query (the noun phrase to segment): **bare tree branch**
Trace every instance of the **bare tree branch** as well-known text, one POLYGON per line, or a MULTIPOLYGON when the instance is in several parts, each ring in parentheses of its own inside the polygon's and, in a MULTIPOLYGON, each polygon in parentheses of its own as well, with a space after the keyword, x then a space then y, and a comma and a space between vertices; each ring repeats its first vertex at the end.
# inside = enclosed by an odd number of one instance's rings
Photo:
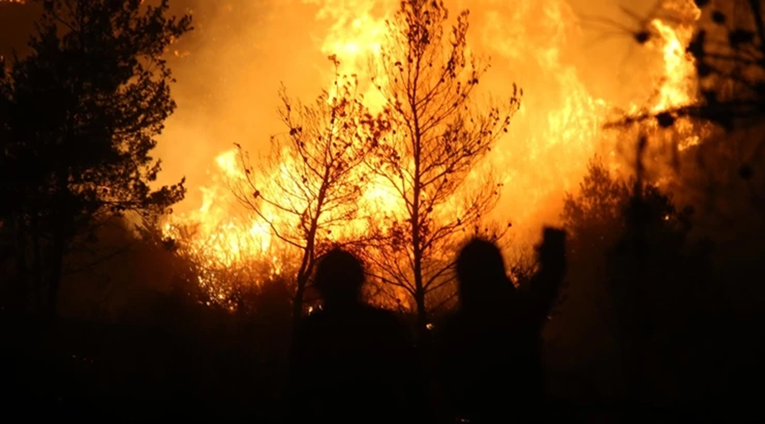
POLYGON ((380 280, 390 284, 407 287, 417 306, 418 327, 425 328, 427 317, 426 295, 437 288, 448 267, 443 265, 445 255, 449 255, 464 234, 463 229, 476 225, 491 208, 498 194, 490 180, 484 185, 467 187, 465 183, 498 138, 506 132, 512 116, 519 106, 519 91, 515 89, 506 105, 477 111, 472 99, 477 85, 487 68, 480 65, 467 53, 468 11, 460 13, 449 37, 444 34, 448 13, 441 1, 408 0, 402 2, 393 22, 389 24, 388 42, 382 51, 373 82, 386 100, 381 117, 391 129, 379 140, 380 150, 368 163, 370 169, 389 183, 405 207, 401 214, 393 217, 394 224, 387 227, 388 238, 374 245, 371 261, 384 273, 380 280), (469 191, 493 194, 489 197, 477 196, 460 208, 459 202, 470 197, 469 191), (400 268, 404 260, 410 264, 408 269, 400 268), (450 217, 456 210, 459 218, 450 217))

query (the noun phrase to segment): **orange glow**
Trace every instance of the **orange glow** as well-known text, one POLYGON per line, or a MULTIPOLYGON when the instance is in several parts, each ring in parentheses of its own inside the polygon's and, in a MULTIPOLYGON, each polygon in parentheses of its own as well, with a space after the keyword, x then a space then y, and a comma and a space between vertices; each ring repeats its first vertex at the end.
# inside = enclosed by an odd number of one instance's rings
MULTIPOLYGON (((694 91, 696 83, 695 76, 695 68, 692 56, 686 52, 685 46, 692 35, 692 28, 675 29, 659 20, 653 20, 651 23, 661 36, 661 41, 659 47, 662 51, 665 65, 664 72, 665 81, 660 87, 660 97, 658 103, 651 108, 652 112, 657 113, 662 111, 689 105, 695 101, 694 91)), ((684 120, 677 123, 676 132, 684 137, 677 147, 682 150, 699 143, 700 139, 699 135, 693 134, 689 121, 684 120)))
MULTIPOLYGON (((574 190, 584 174, 589 160, 596 152, 613 159, 613 166, 619 165, 618 144, 625 135, 602 130, 612 109, 662 111, 694 102, 694 64, 684 51, 700 13, 691 0, 673 0, 682 18, 670 22, 654 19, 649 24, 656 34, 649 47, 658 57, 650 71, 656 74, 655 85, 646 87, 641 97, 624 105, 596 96, 582 77, 583 70, 570 61, 572 42, 583 37, 580 22, 568 3, 562 0, 498 1, 494 0, 460 1, 447 1, 452 17, 463 7, 471 9, 471 28, 468 37, 473 55, 492 58, 492 68, 481 83, 482 94, 500 99, 508 96, 514 81, 526 91, 525 103, 515 117, 508 135, 501 139, 485 164, 505 174, 502 201, 491 217, 513 222, 515 228, 535 235, 541 225, 555 221, 564 191, 574 190), (660 94, 650 105, 643 102, 653 91, 660 94)), ((273 264, 270 273, 284 273, 284 262, 291 250, 282 246, 267 223, 238 208, 227 185, 244 177, 235 150, 226 150, 208 157, 213 166, 206 184, 190 188, 190 193, 201 193, 201 204, 193 206, 186 203, 187 212, 171 216, 164 228, 165 235, 181 239, 184 250, 212 269, 236 268, 258 261, 273 264), (182 235, 182 230, 194 227, 197 232, 182 235)), ((391 0, 303 0, 303 5, 291 5, 296 12, 309 5, 314 13, 316 28, 295 28, 291 31, 308 31, 318 39, 315 49, 324 57, 335 55, 341 64, 341 72, 357 76, 367 106, 374 111, 382 101, 369 81, 370 58, 377 56, 385 41, 386 19, 392 15, 398 2, 391 0)), ((361 216, 394 216, 401 211, 401 202, 382 181, 373 181, 366 189, 360 202, 361 216)), ((363 230, 363 222, 331 235, 335 239, 352 236, 363 230)), ((270 221, 286 226, 296 225, 272 209, 270 221)), ((700 142, 699 136, 691 134, 683 137, 680 149, 700 142)), ((291 173, 292 164, 285 162, 277 172, 291 173)), ((679 134, 690 134, 689 123, 678 127, 679 134)), ((205 277, 201 284, 215 286, 214 277, 205 277)), ((307 103, 316 93, 307 92, 300 95, 307 103)), ((274 180, 273 176, 258 176, 263 181, 274 180)), ((315 66, 323 70, 326 62, 317 62, 315 66)), ((304 78, 317 78, 307 70, 304 78)), ((223 106, 236 111, 237 104, 223 106)), ((171 139, 169 145, 184 145, 171 139)), ((250 142, 231 138, 230 142, 250 142)), ((249 87, 243 86, 237 89, 246 92, 249 87)), ((476 178, 484 170, 476 169, 476 178)))

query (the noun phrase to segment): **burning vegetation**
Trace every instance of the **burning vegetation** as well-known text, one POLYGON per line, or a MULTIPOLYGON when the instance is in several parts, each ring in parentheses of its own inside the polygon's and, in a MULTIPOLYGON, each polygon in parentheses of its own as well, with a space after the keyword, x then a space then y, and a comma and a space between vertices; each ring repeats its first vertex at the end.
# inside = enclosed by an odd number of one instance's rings
MULTIPOLYGON (((765 153, 762 121, 765 72, 765 28, 761 1, 657 0, 637 11, 608 4, 619 17, 610 18, 590 0, 466 1, 395 0, 209 1, 189 0, 0 0, 0 321, 21 347, 4 351, 8 363, 37 367, 59 361, 47 386, 39 385, 35 373, 16 372, 21 385, 59 405, 59 375, 72 375, 84 398, 100 404, 102 387, 122 386, 111 376, 129 374, 132 381, 112 393, 105 410, 125 410, 134 392, 145 398, 142 370, 156 370, 155 399, 180 392, 183 406, 210 401, 216 418, 237 398, 239 410, 276 415, 292 326, 321 308, 312 279, 324 254, 337 246, 363 259, 365 301, 398 312, 425 341, 449 325, 448 313, 458 309, 454 260, 460 247, 475 234, 489 240, 496 270, 504 254, 510 279, 495 273, 504 293, 510 282, 526 295, 553 256, 562 290, 550 314, 538 314, 551 376, 547 393, 569 403, 587 399, 624 400, 629 415, 633 406, 698 405, 688 399, 716 399, 732 390, 743 399, 763 374, 761 365, 765 263, 761 246, 765 231, 765 153), (85 317, 105 330, 93 339, 112 347, 90 346, 89 325, 72 324, 71 317, 85 317), (53 340, 49 322, 74 329, 70 345, 53 340), (548 232, 548 247, 531 248, 548 224, 566 229, 548 232), (149 362, 129 368, 140 350, 149 362)), ((524 306, 504 298, 489 308, 498 323, 524 306)))
MULTIPOLYGON (((245 284, 254 284, 285 273, 287 264, 298 264, 287 273, 296 280, 296 315, 303 308, 302 301, 315 260, 331 245, 364 245, 377 287, 375 301, 419 312, 422 326, 427 313, 450 303, 453 293, 449 257, 467 235, 487 232, 527 243, 544 222, 556 222, 561 198, 584 176, 589 159, 597 153, 606 158, 609 169, 625 171, 637 136, 635 128, 604 128, 618 116, 660 115, 696 101, 694 57, 685 50, 701 12, 691 0, 664 1, 636 31, 640 41, 656 54, 651 63, 649 88, 624 105, 591 95, 575 68, 564 60, 569 38, 582 32, 574 14, 566 2, 551 0, 510 5, 474 3, 470 14, 450 4, 380 2, 322 3, 315 18, 332 23, 318 48, 332 60, 326 66, 335 73, 327 89, 313 102, 305 104, 289 98, 282 90, 282 133, 271 138, 270 154, 251 160, 248 150, 239 145, 220 153, 214 161, 211 184, 201 185, 202 203, 197 209, 172 215, 161 230, 165 237, 174 239, 180 252, 200 266, 199 283, 209 289, 212 298, 224 298, 228 269, 268 269, 268 275, 252 276, 245 284), (526 87, 512 83, 513 67, 522 65, 541 76, 526 87)), ((664 153, 698 144, 704 130, 682 119, 665 138, 664 153)), ((660 119, 641 129, 658 135, 665 123, 660 119)))

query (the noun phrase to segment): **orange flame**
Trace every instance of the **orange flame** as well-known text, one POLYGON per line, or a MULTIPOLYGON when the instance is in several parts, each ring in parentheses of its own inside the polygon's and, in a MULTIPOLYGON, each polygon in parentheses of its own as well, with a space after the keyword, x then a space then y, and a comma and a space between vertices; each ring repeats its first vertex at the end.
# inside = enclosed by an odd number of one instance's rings
MULTIPOLYGON (((614 156, 619 135, 610 135, 601 130, 614 104, 591 94, 576 67, 564 59, 568 43, 582 34, 578 21, 570 7, 561 0, 506 2, 482 0, 474 2, 472 17, 478 21, 471 30, 469 41, 475 54, 491 56, 496 60, 487 82, 482 82, 486 93, 506 94, 510 83, 526 68, 530 70, 519 83, 526 91, 527 102, 518 113, 507 137, 500 141, 487 162, 507 174, 502 203, 495 213, 531 231, 557 217, 557 203, 564 192, 574 189, 584 174, 588 160, 597 152, 614 156)), ((171 217, 163 229, 166 236, 181 237, 181 229, 192 226, 198 231, 182 237, 188 254, 201 258, 202 266, 219 269, 246 265, 254 260, 275 263, 272 273, 284 272, 276 254, 278 242, 267 223, 245 212, 235 214, 235 201, 225 182, 245 177, 236 157, 236 150, 228 150, 217 156, 211 185, 199 188, 203 195, 203 203, 196 211, 171 217)), ((316 20, 333 22, 317 48, 325 55, 336 55, 343 73, 357 75, 361 82, 368 81, 370 58, 378 55, 385 42, 386 22, 398 4, 394 0, 303 0, 303 3, 319 5, 316 20)), ((691 0, 674 0, 685 19, 678 23, 654 19, 650 24, 659 36, 652 46, 662 55, 660 66, 655 69, 661 76, 658 85, 659 98, 647 108, 656 113, 694 101, 694 64, 685 49, 700 13, 691 0)), ((373 181, 364 194, 361 207, 369 214, 395 215, 401 208, 398 198, 382 183, 373 181)), ((365 102, 371 109, 382 104, 371 86, 364 86, 365 102)), ((687 135, 680 148, 700 143, 698 135, 687 135)), ((278 172, 291 172, 291 164, 285 163, 278 172)), ((271 211, 275 221, 279 219, 277 211, 271 211)), ((636 103, 627 108, 646 107, 636 103)), ((689 131, 689 127, 679 127, 680 132, 689 131)), ((199 282, 214 286, 213 280, 199 282)), ((336 234, 332 237, 343 237, 349 234, 336 234)), ((351 233, 360 228, 348 228, 351 233)))

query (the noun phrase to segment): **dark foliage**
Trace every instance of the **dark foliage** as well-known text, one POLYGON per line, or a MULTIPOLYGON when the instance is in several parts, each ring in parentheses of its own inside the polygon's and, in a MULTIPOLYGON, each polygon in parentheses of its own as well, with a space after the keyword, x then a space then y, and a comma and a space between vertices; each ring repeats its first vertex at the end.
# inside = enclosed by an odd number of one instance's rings
POLYGON ((71 0, 43 1, 44 12, 29 43, 31 55, 15 60, 11 69, 3 78, 0 90, 0 143, 0 175, 3 203, 0 218, 16 242, 16 288, 24 306, 55 313, 61 277, 64 272, 64 258, 72 249, 83 248, 95 229, 111 217, 131 213, 150 222, 168 211, 170 206, 184 197, 183 183, 153 191, 150 187, 160 170, 160 163, 150 156, 165 120, 176 108, 170 94, 171 75, 162 56, 167 46, 190 29, 190 18, 166 18, 167 2, 163 1, 158 7, 146 7, 138 0, 123 2, 71 0))
POLYGON ((278 403, 284 381, 291 324, 291 306, 288 286, 280 280, 253 282, 232 294, 228 302, 211 302, 208 293, 199 286, 194 266, 149 232, 138 239, 128 226, 115 224, 107 231, 101 226, 97 246, 104 249, 109 245, 128 246, 120 254, 64 281, 61 302, 61 317, 53 326, 37 317, 0 309, 0 329, 6 337, 6 348, 2 355, 5 387, 11 390, 11 401, 16 400, 21 408, 32 403, 37 406, 31 416, 46 418, 71 416, 83 421, 98 421, 99 417, 116 415, 117 420, 153 421, 159 417, 171 419, 208 417, 212 419, 270 421, 280 412, 278 403))
MULTIPOLYGON (((677 209, 669 195, 655 185, 616 178, 596 159, 592 164, 577 196, 568 195, 562 218, 573 235, 569 249, 571 296, 587 297, 615 342, 619 357, 625 393, 631 399, 657 406, 677 405, 713 397, 732 399, 747 391, 742 387, 730 387, 732 381, 752 381, 750 377, 736 376, 737 370, 748 369, 757 376, 761 367, 753 367, 745 352, 755 352, 759 345, 754 339, 731 346, 731 335, 751 326, 739 321, 742 311, 737 309, 738 301, 731 297, 733 288, 742 286, 739 277, 716 264, 721 258, 729 258, 731 253, 716 248, 711 234, 692 225, 698 218, 691 207, 677 209)), ((742 238, 739 244, 726 246, 743 254, 749 247, 742 238)), ((751 413, 751 408, 739 412, 751 413)))

